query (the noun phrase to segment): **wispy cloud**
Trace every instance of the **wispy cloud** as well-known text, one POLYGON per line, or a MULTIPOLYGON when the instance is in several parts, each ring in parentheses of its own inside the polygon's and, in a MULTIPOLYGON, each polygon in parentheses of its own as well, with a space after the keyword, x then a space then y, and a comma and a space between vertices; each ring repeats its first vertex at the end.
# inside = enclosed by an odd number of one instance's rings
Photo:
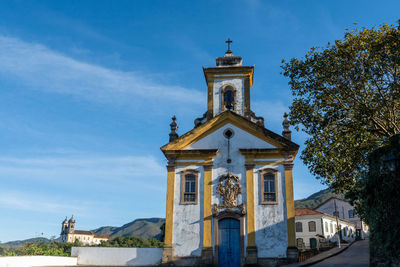
MULTIPOLYGON (((8 191, 0 191, 0 207, 4 208, 31 211, 51 213, 58 213, 62 212, 66 210, 74 212, 82 212, 87 209, 82 203, 73 205, 54 201, 54 199, 46 198, 39 194, 28 194, 25 192, 14 191, 12 192, 8 191)), ((71 202, 71 200, 67 200, 64 202, 71 202)))
POLYGON ((254 101, 252 104, 252 108, 257 116, 263 116, 265 120, 265 124, 267 128, 279 133, 282 129, 282 125, 283 117, 284 112, 289 112, 289 106, 281 101, 271 101, 266 100, 262 101, 254 101))
POLYGON ((1 177, 24 181, 33 181, 45 184, 53 184, 56 186, 64 186, 70 184, 91 185, 92 188, 105 186, 118 187, 121 191, 128 186, 132 186, 132 190, 139 188, 152 191, 157 191, 164 190, 159 185, 154 183, 154 181, 161 181, 164 174, 164 169, 154 156, 126 156, 110 157, 76 154, 52 157, 35 157, 29 158, 7 157, 0 157, 0 171, 1 177))
POLYGON ((143 103, 143 101, 155 103, 159 106, 160 101, 178 103, 186 103, 190 105, 197 104, 202 105, 206 96, 198 91, 177 86, 160 84, 148 74, 137 72, 127 72, 115 70, 100 66, 83 62, 54 51, 40 44, 28 43, 16 38, 4 36, 0 36, 0 75, 4 79, 12 79, 17 82, 24 84, 29 88, 48 92, 66 94, 94 101, 130 103, 133 105, 143 103))

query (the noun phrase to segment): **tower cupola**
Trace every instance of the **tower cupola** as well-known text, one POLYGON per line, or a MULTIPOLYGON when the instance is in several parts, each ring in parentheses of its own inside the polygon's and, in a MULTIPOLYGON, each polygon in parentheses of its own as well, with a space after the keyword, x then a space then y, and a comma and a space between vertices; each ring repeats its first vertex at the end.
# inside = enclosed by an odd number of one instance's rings
POLYGON ((228 45, 228 49, 223 57, 216 57, 216 67, 203 68, 204 73, 208 89, 207 104, 207 111, 202 117, 195 120, 195 127, 199 126, 214 117, 228 110, 240 115, 264 127, 264 119, 261 117, 256 117, 250 108, 250 89, 253 84, 254 66, 242 66, 242 56, 235 56, 231 50, 231 44, 233 41, 228 38, 226 42, 228 45))

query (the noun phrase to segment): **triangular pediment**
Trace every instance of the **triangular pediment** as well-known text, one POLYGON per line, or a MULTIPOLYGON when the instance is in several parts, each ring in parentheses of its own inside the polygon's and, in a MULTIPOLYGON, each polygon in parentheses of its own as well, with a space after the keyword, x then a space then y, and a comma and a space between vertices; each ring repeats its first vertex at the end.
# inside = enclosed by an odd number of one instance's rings
POLYGON ((203 124, 181 136, 177 139, 161 147, 161 151, 170 150, 183 150, 187 148, 211 134, 227 124, 231 124, 238 128, 259 139, 266 142, 275 148, 286 150, 293 150, 297 151, 299 147, 298 145, 283 137, 261 126, 256 124, 241 116, 231 111, 226 111, 222 113, 203 124))

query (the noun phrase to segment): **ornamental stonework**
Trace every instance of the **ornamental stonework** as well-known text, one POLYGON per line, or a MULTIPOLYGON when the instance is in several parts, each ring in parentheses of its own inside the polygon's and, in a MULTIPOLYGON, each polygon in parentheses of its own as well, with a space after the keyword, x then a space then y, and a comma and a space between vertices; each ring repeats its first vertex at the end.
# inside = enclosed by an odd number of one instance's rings
POLYGON ((239 212, 243 215, 246 213, 244 204, 237 205, 237 200, 238 196, 242 193, 242 189, 240 183, 239 178, 229 173, 229 174, 223 176, 219 179, 219 183, 217 187, 216 192, 222 200, 222 205, 213 204, 213 212, 215 216, 222 211, 239 212))

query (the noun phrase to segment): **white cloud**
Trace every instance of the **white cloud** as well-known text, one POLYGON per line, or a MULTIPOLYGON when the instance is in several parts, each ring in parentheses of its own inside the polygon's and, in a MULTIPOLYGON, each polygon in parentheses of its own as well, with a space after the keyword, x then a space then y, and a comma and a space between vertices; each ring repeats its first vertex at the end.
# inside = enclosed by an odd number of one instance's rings
POLYGON ((79 61, 54 51, 40 44, 36 44, 25 42, 19 39, 0 35, 0 76, 4 79, 13 79, 14 82, 22 83, 29 88, 48 92, 66 94, 75 96, 89 100, 114 103, 118 102, 134 104, 144 104, 141 102, 152 100, 157 103, 168 103, 168 99, 175 104, 182 103, 201 105, 205 100, 205 95, 198 91, 177 86, 162 85, 146 73, 119 71, 79 61))

